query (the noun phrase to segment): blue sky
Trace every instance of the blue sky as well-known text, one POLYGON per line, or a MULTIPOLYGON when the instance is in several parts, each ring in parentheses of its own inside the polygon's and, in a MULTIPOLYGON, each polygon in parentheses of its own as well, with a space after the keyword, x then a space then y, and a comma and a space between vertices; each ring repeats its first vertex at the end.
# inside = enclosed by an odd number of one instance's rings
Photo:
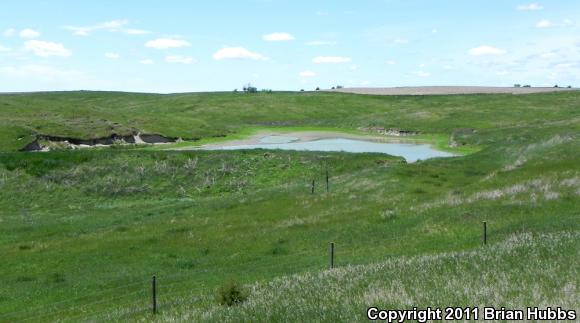
POLYGON ((249 82, 258 87, 279 90, 326 88, 339 84, 348 87, 408 86, 426 85, 481 85, 510 86, 517 83, 539 86, 567 85, 580 86, 580 0, 515 1, 509 0, 469 0, 424 1, 414 0, 320 1, 274 0, 221 1, 84 1, 52 0, 48 1, 10 1, 3 4, 0 13, 0 92, 59 90, 114 90, 147 92, 230 91, 249 82))

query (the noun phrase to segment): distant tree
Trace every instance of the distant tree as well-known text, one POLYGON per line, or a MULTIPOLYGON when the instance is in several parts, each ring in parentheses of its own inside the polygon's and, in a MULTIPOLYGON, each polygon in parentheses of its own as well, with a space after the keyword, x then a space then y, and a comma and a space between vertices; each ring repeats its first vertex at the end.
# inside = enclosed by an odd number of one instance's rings
POLYGON ((570 85, 568 85, 567 88, 572 88, 572 86, 570 85))
POLYGON ((554 88, 558 88, 559 87, 556 83, 556 85, 554 85, 554 88))
POLYGON ((320 87, 316 87, 316 91, 319 91, 320 89, 320 87))
POLYGON ((330 89, 334 90, 336 88, 334 86, 330 89))
POLYGON ((299 91, 303 92, 306 90, 302 89, 299 91))
POLYGON ((243 91, 246 93, 257 93, 257 91, 258 91, 256 87, 252 86, 251 83, 249 83, 243 87, 243 91))
POLYGON ((528 84, 526 85, 525 85, 522 87, 529 88, 532 86, 528 84))
POLYGON ((233 90, 234 93, 237 93, 238 91, 237 87, 236 89, 233 90))
POLYGON ((521 87, 521 84, 514 84, 514 87, 519 88, 521 87))
POLYGON ((336 89, 341 89, 344 87, 342 85, 338 85, 337 84, 336 89))

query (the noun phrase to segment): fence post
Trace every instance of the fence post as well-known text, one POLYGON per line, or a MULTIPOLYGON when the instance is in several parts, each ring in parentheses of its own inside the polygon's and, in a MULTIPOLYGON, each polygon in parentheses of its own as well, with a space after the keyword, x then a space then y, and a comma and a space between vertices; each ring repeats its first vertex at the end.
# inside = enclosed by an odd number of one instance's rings
POLYGON ((311 187, 311 194, 314 194, 315 190, 315 180, 312 180, 311 187))
POLYGON ((152 279, 152 308, 153 314, 156 314, 157 312, 157 304, 156 285, 156 276, 153 276, 152 279))
POLYGON ((334 267, 334 242, 331 242, 330 245, 330 269, 333 269, 334 267))
POLYGON ((483 221, 483 244, 486 245, 487 243, 487 222, 485 221, 483 221))
POLYGON ((329 190, 329 176, 328 167, 326 170, 326 191, 328 194, 329 190))

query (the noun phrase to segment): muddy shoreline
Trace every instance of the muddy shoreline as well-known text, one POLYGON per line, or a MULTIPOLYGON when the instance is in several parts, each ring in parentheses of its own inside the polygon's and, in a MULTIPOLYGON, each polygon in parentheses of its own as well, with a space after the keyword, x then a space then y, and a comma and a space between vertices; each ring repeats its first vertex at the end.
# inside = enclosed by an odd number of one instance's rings
POLYGON ((260 139, 271 136, 294 137, 296 140, 291 141, 297 143, 308 142, 325 139, 348 139, 387 143, 409 143, 414 141, 411 136, 407 136, 403 139, 393 136, 394 137, 371 133, 367 135, 362 135, 333 131, 305 131, 283 132, 271 130, 266 130, 255 133, 247 138, 231 140, 197 146, 173 148, 176 150, 192 150, 212 148, 227 146, 240 146, 262 144, 264 143, 260 139))

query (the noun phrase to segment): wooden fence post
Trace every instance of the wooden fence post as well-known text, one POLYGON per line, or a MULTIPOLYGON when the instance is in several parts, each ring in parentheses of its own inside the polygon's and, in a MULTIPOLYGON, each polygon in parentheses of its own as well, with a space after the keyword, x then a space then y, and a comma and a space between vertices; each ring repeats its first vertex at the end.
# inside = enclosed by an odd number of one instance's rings
POLYGON ((483 244, 486 245, 487 243, 487 222, 485 221, 483 221, 483 244))
POLYGON ((333 269, 334 267, 334 255, 335 253, 334 242, 331 242, 330 245, 330 269, 333 269))
POLYGON ((156 314, 157 312, 157 299, 156 280, 156 276, 153 276, 152 279, 152 308, 153 314, 156 314))

